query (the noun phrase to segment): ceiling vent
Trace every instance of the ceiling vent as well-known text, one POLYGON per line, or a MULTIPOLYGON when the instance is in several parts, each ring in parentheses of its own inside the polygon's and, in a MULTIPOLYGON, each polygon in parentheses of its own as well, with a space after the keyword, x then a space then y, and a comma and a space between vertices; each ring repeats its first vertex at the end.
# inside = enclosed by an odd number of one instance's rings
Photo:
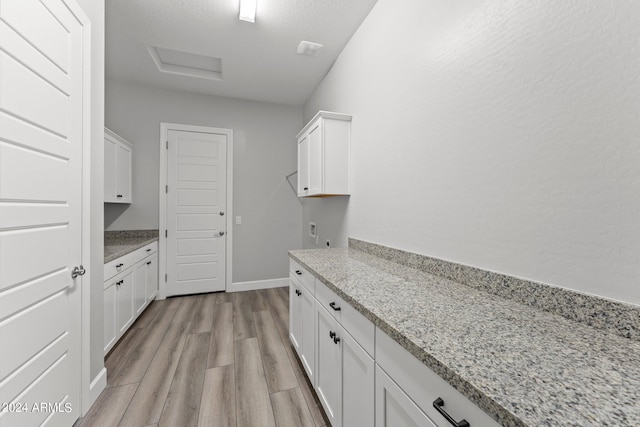
POLYGON ((175 50, 151 46, 146 47, 160 72, 175 74, 186 76, 214 80, 222 80, 222 62, 221 58, 213 57, 175 50))
POLYGON ((297 53, 301 55, 312 56, 316 56, 319 49, 323 47, 322 44, 306 41, 301 41, 297 49, 297 53))

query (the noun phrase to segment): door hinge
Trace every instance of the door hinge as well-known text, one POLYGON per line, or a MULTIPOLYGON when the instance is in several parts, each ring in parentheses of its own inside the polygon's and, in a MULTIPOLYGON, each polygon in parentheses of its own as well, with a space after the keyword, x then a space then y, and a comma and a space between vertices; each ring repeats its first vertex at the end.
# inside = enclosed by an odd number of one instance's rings
POLYGON ((168 193, 168 185, 166 185, 165 189, 165 193, 168 193))
POLYGON ((168 274, 165 274, 165 282, 167 282, 168 278, 168 274))
POLYGON ((168 236, 168 230, 165 230, 165 238, 169 237, 168 236))
POLYGON ((167 139, 166 144, 166 149, 170 148, 169 147, 169 143, 167 139))

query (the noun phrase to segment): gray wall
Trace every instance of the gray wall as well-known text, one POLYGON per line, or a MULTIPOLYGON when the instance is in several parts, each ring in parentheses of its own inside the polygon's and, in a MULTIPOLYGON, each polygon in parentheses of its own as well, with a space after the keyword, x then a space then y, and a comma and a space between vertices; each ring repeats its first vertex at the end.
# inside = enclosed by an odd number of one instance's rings
POLYGON ((305 230, 309 220, 317 221, 321 245, 328 236, 335 245, 344 245, 350 236, 490 270, 632 303, 639 304, 640 240, 640 153, 638 112, 640 108, 639 2, 566 0, 513 1, 379 0, 304 108, 305 122, 321 109, 352 114, 352 197, 304 201, 303 246, 315 247, 305 230))
POLYGON ((233 225, 233 283, 289 277, 287 250, 301 247, 301 205, 284 177, 296 169, 296 145, 295 136, 302 126, 302 108, 158 89, 132 84, 108 80, 106 84, 106 126, 135 145, 133 172, 133 201, 132 205, 105 205, 105 225, 108 230, 149 229, 158 228, 160 122, 166 122, 226 128, 234 130, 233 216, 242 215, 242 225, 233 225))
POLYGON ((91 41, 92 45, 91 70, 91 171, 90 190, 91 232, 89 237, 91 250, 90 260, 83 260, 87 269, 87 273, 83 279, 83 283, 90 294, 90 307, 84 307, 83 320, 89 318, 90 324, 90 349, 89 366, 90 378, 82 378, 83 383, 90 382, 98 375, 104 366, 103 343, 104 320, 103 305, 104 284, 103 279, 104 254, 103 249, 103 181, 104 159, 103 137, 104 119, 104 84, 105 2, 101 0, 77 0, 79 4, 91 21, 91 41))

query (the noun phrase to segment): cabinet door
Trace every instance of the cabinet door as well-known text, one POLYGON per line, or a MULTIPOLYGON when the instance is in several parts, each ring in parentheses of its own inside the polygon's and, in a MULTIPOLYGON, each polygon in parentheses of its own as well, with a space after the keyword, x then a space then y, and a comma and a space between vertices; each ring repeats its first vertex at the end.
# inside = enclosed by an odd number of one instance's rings
POLYGON ((146 263, 144 262, 140 262, 134 266, 133 284, 134 290, 134 298, 133 302, 134 306, 134 312, 137 317, 141 313, 145 306, 146 302, 146 263))
POLYGON ((342 388, 341 338, 339 337, 340 327, 334 318, 320 305, 316 305, 316 325, 317 329, 316 334, 316 391, 320 401, 324 408, 325 412, 333 427, 341 427, 341 402, 342 398, 341 394, 342 388))
POLYGON ((108 285, 104 290, 104 354, 106 355, 109 350, 113 347, 117 339, 116 312, 116 290, 117 286, 115 285, 116 281, 112 279, 108 285))
POLYGON ((308 184, 309 190, 306 195, 322 194, 323 174, 324 160, 322 142, 322 129, 320 125, 321 121, 319 121, 316 125, 311 128, 308 135, 309 144, 308 151, 308 155, 309 159, 308 164, 308 170, 309 180, 308 184))
POLYGON ((156 252, 145 261, 146 275, 145 273, 146 281, 145 287, 146 293, 146 301, 151 302, 155 297, 157 293, 158 289, 158 256, 156 252))
POLYGON ((309 187, 309 139, 306 133, 298 142, 298 196, 304 196, 308 193, 309 187))
POLYGON ((132 199, 132 152, 131 148, 123 144, 118 144, 117 149, 117 193, 116 197, 120 202, 127 203, 131 203, 132 199))
POLYGON ((117 286, 116 298, 117 312, 117 325, 118 337, 122 336, 122 335, 132 323, 134 319, 134 308, 133 304, 134 298, 134 282, 133 277, 134 273, 134 269, 129 269, 124 276, 118 276, 121 278, 115 283, 119 283, 117 286))
POLYGON ((375 427, 437 427, 393 381, 379 366, 376 366, 375 379, 376 408, 375 427))
POLYGON ((375 364, 373 360, 355 340, 341 327, 340 335, 342 347, 342 426, 374 426, 374 414, 375 392, 374 386, 375 374, 375 364))
POLYGON ((301 294, 298 299, 300 300, 301 321, 302 325, 301 336, 301 349, 300 354, 303 366, 312 385, 315 385, 315 320, 316 314, 315 299, 312 293, 303 286, 299 288, 301 294))
POLYGON ((117 142, 112 140, 109 138, 104 138, 104 160, 105 164, 104 169, 104 202, 115 202, 119 200, 116 198, 117 192, 117 170, 116 166, 117 158, 117 142))
POLYGON ((302 327, 301 308, 301 292, 300 290, 301 286, 296 283, 296 279, 290 278, 289 295, 289 334, 291 343, 298 354, 301 358, 302 327))

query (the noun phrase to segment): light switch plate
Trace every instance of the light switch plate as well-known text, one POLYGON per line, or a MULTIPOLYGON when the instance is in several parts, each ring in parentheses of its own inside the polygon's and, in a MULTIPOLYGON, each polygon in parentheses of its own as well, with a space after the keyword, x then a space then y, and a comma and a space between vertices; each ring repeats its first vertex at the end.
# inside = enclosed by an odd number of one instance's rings
POLYGON ((240 225, 242 224, 242 220, 241 216, 236 216, 235 219, 235 223, 236 225, 240 225))

